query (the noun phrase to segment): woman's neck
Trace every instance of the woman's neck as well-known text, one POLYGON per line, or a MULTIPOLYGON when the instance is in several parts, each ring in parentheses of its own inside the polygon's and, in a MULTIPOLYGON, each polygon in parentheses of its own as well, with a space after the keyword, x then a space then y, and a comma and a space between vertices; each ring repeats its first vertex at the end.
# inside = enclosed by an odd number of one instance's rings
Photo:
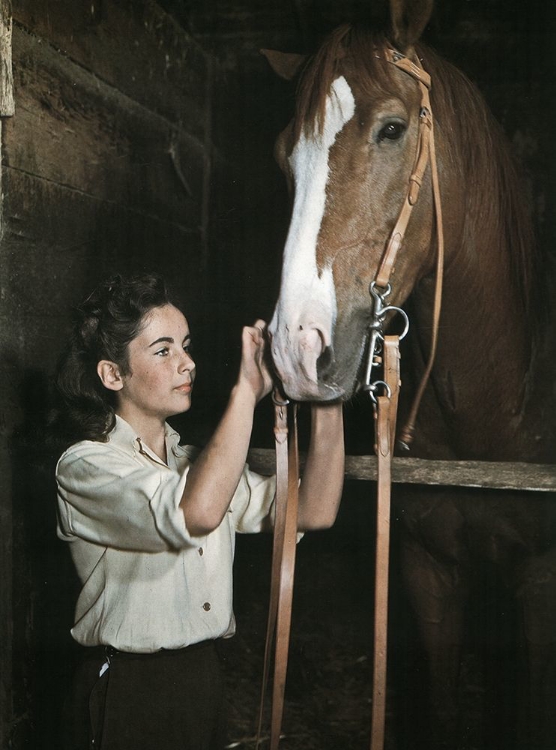
POLYGON ((165 422, 157 418, 149 417, 143 414, 131 413, 125 409, 120 409, 115 412, 130 425, 141 439, 142 443, 150 448, 162 461, 167 462, 167 458, 165 437, 166 433, 165 426, 165 422))

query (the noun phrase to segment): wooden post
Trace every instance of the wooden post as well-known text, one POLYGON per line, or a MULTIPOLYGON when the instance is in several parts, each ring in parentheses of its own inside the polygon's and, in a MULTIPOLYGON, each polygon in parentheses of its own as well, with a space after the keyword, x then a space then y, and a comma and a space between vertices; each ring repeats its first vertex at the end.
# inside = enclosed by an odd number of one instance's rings
MULTIPOLYGON (((10 484, 10 463, 4 460, 9 454, 6 435, 3 429, 0 438, 0 464, 3 469, 2 492, 3 498, 0 504, 0 522, 2 527, 0 561, 2 595, 0 604, 0 747, 7 747, 10 737, 10 728, 13 717, 13 708, 11 687, 12 663, 12 563, 11 555, 12 543, 12 514, 10 492, 3 492, 10 484)), ((11 0, 0 0, 0 145, 2 141, 2 117, 13 116, 14 110, 11 43, 12 13, 11 0)), ((3 233, 2 208, 2 183, 0 170, 0 240, 3 233)))
POLYGON ((12 55, 11 35, 12 29, 12 11, 11 0, 0 0, 0 117, 12 116, 15 110, 13 92, 12 55))

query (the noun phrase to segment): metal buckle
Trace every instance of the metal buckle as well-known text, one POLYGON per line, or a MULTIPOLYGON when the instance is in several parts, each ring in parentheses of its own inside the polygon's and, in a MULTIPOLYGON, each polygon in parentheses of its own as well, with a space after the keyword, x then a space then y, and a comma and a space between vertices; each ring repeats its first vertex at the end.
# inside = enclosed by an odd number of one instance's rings
POLYGON ((380 355, 382 350, 383 330, 384 321, 382 312, 386 306, 384 303, 391 291, 391 286, 389 283, 381 292, 374 281, 369 285, 369 292, 374 301, 373 308, 373 317, 369 327, 370 335, 367 357, 367 363, 363 385, 363 389, 372 393, 372 368, 381 365, 381 360, 380 355))
POLYGON ((390 389, 383 380, 372 381, 372 369, 382 364, 382 343, 384 339, 384 324, 387 313, 400 313, 404 320, 404 329, 399 337, 401 341, 407 334, 410 326, 408 317, 404 310, 396 306, 384 304, 391 292, 391 284, 381 289, 374 280, 369 286, 369 292, 374 301, 373 308, 373 317, 369 327, 370 333, 365 374, 361 389, 369 393, 372 400, 376 403, 376 392, 380 385, 384 386, 388 397, 390 397, 390 389))

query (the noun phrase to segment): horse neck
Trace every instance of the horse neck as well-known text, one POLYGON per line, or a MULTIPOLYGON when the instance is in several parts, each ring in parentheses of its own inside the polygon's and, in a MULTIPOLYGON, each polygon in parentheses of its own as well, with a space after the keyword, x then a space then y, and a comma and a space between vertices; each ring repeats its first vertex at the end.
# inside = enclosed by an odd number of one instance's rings
MULTIPOLYGON (((461 457, 503 459, 530 458, 527 446, 531 444, 524 430, 524 413, 531 356, 529 325, 519 287, 515 282, 507 239, 509 233, 506 226, 503 232, 487 210, 501 193, 493 183, 493 176, 481 183, 475 173, 474 181, 456 180, 445 192, 445 230, 447 241, 442 312, 437 353, 432 379, 438 409, 441 413, 453 454, 461 457), (459 212, 472 184, 479 192, 471 196, 466 210, 459 212)), ((428 337, 433 284, 426 278, 415 292, 417 325, 428 337)), ((499 217, 503 210, 511 211, 511 207, 493 206, 499 217)), ((426 352, 428 344, 424 338, 418 348, 426 352)))

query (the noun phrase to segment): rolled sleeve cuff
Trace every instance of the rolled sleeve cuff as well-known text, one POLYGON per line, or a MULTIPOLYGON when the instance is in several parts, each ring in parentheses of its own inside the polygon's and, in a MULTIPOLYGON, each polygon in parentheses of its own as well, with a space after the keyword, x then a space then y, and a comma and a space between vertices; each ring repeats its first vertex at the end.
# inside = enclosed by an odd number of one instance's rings
POLYGON ((188 467, 180 476, 173 475, 167 476, 161 472, 159 486, 154 490, 150 504, 151 509, 157 529, 161 537, 172 547, 177 549, 189 546, 199 546, 199 537, 193 537, 188 531, 183 511, 180 505, 189 471, 188 467), (171 483, 175 485, 174 489, 170 488, 171 483))
POLYGON ((248 466, 246 465, 231 504, 231 510, 234 515, 235 530, 241 533, 259 533, 272 525, 275 508, 276 481, 274 476, 263 476, 249 470, 248 466))

